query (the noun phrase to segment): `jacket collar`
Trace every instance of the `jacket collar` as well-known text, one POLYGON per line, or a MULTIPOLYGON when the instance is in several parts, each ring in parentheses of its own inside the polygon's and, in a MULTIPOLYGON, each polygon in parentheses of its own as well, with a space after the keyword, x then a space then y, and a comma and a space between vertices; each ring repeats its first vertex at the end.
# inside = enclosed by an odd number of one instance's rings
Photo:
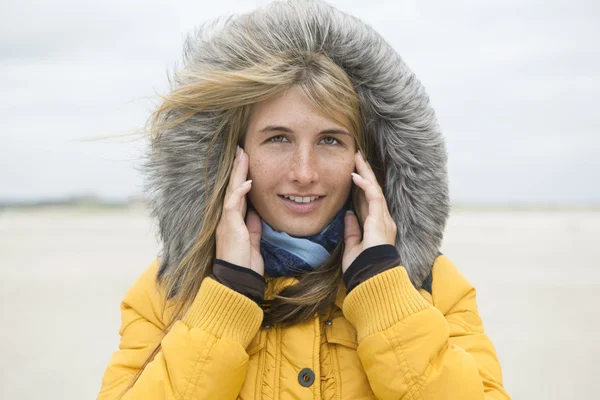
MULTIPOLYGON (((294 277, 276 277, 274 278, 267 278, 267 284, 265 292, 265 299, 272 299, 274 294, 281 292, 285 288, 293 285, 299 282, 298 278, 294 277)), ((342 309, 343 305, 346 295, 346 287, 342 278, 339 284, 338 289, 334 303, 338 308, 342 309)))

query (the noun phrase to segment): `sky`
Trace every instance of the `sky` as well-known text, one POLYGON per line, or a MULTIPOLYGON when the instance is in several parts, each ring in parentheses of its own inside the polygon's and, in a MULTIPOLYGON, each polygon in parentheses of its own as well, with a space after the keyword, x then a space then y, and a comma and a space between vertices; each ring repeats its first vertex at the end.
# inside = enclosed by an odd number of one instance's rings
MULTIPOLYGON (((328 1, 372 26, 393 46, 427 89, 447 144, 450 197, 454 203, 488 204, 600 205, 600 5, 598 1, 535 1, 531 0, 451 1, 352 1, 328 1)), ((157 102, 157 95, 168 90, 167 75, 180 64, 184 37, 200 24, 216 17, 250 11, 270 1, 221 0, 217 2, 185 1, 77 1, 71 0, 29 1, 3 0, 0 6, 0 201, 30 201, 91 194, 108 199, 122 199, 142 193, 143 181, 137 167, 146 142, 127 139, 100 139, 141 129, 157 102)))

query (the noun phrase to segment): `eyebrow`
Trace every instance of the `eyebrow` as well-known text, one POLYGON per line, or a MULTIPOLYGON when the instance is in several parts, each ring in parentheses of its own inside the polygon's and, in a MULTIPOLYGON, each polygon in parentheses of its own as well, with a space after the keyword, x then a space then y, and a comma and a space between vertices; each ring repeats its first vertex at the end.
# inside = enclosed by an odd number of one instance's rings
MULTIPOLYGON (((257 132, 261 133, 280 132, 292 133, 294 131, 284 126, 278 125, 269 125, 257 132)), ((341 134, 351 136, 347 131, 339 129, 327 129, 319 132, 319 134, 341 134)))

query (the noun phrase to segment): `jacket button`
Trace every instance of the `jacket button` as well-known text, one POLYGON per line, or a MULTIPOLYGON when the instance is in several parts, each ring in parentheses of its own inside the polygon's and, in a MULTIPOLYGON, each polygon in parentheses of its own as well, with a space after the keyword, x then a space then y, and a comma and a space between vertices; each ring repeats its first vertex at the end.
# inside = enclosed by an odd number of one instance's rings
POLYGON ((309 368, 305 368, 300 371, 298 376, 298 380, 301 386, 306 387, 308 387, 312 385, 314 381, 315 377, 314 372, 309 368))

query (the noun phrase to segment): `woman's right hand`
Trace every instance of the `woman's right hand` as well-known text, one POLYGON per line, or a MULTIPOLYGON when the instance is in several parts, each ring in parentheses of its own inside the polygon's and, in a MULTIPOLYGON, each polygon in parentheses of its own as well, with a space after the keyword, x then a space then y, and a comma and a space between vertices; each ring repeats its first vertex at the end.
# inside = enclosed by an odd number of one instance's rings
POLYGON ((260 217, 254 210, 249 210, 246 216, 247 205, 246 194, 251 190, 251 180, 247 180, 248 168, 248 156, 242 149, 238 147, 225 196, 221 216, 216 229, 216 258, 244 267, 249 268, 264 277, 264 262, 260 250, 260 244, 262 228, 260 217))

